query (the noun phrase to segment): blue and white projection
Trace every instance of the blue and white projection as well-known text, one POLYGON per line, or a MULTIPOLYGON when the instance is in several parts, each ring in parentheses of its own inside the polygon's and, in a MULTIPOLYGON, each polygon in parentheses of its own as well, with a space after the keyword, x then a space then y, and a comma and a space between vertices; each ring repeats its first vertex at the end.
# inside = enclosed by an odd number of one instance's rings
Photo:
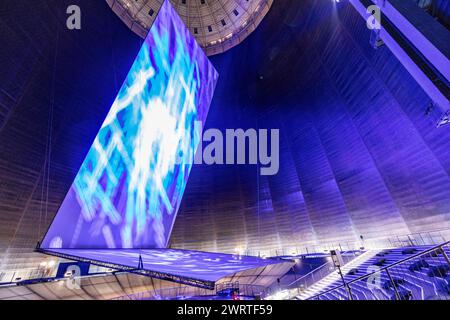
POLYGON ((205 122, 218 77, 215 69, 167 0, 163 5, 138 55, 76 177, 41 245, 41 249, 72 248, 131 249, 166 248, 192 165, 192 160, 199 144, 200 135, 195 126, 196 121, 205 122))

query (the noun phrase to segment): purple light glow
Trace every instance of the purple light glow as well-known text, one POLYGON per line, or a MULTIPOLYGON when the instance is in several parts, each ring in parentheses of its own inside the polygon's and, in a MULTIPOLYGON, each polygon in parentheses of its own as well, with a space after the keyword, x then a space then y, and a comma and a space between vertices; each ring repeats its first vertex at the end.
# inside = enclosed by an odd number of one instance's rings
POLYGON ((42 248, 163 248, 167 245, 192 166, 192 160, 199 144, 199 133, 195 128, 196 121, 205 122, 218 77, 216 70, 167 0, 163 5, 91 148, 42 243, 42 248))
POLYGON ((210 253, 195 251, 168 249, 159 249, 137 250, 133 249, 111 250, 65 249, 50 249, 45 252, 52 254, 70 256, 75 260, 79 258, 88 259, 94 261, 104 262, 127 267, 137 268, 139 264, 139 256, 142 256, 143 270, 155 271, 166 274, 175 275, 181 277, 215 282, 224 277, 243 271, 287 262, 282 260, 264 259, 248 256, 242 256, 218 253, 210 253))

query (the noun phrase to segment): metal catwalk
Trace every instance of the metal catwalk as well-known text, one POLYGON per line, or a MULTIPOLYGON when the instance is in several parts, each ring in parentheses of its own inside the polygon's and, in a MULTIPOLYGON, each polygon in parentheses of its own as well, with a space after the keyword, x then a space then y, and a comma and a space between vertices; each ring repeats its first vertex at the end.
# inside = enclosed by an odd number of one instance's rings
POLYGON ((90 263, 96 265, 161 279, 209 289, 214 289, 216 282, 226 277, 231 277, 241 272, 258 269, 257 275, 265 276, 268 271, 272 277, 275 269, 276 276, 284 274, 292 265, 291 261, 272 259, 264 259, 256 257, 216 253, 170 249, 51 249, 37 249, 37 251, 50 255, 71 260, 90 263), (277 268, 282 266, 286 268, 277 268))

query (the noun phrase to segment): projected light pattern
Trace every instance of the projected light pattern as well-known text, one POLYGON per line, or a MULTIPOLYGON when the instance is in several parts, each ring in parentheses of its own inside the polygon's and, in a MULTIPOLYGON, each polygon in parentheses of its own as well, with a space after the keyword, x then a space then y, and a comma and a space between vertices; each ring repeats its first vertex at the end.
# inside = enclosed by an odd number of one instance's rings
POLYGON ((292 263, 285 260, 273 259, 265 259, 249 256, 242 256, 218 253, 210 253, 195 251, 164 249, 132 250, 128 249, 120 250, 102 250, 82 249, 78 250, 62 249, 50 249, 45 253, 67 256, 74 260, 78 260, 79 258, 113 264, 128 267, 138 267, 140 256, 143 264, 142 269, 196 279, 210 281, 217 281, 222 278, 241 271, 264 267, 271 265, 278 265, 288 263, 292 268, 292 263))
POLYGON ((166 247, 192 165, 192 159, 199 143, 199 133, 194 126, 195 121, 205 121, 218 76, 215 70, 167 0, 162 8, 141 49, 65 199, 42 244, 42 248, 161 248, 166 247))

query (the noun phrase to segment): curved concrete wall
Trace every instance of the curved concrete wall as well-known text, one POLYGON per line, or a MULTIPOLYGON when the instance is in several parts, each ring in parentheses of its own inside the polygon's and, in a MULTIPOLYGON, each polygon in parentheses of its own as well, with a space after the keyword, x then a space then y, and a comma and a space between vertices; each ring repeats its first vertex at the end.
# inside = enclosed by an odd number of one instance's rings
MULTIPOLYGON (((385 46, 375 51, 369 44, 370 34, 363 21, 350 5, 343 3, 337 5, 330 1, 312 1, 285 0, 276 2, 257 30, 243 43, 226 53, 212 59, 221 76, 206 127, 225 128, 280 128, 280 172, 274 176, 259 176, 257 166, 194 166, 170 242, 173 247, 215 251, 232 252, 237 248, 248 249, 254 253, 317 250, 327 244, 359 243, 360 234, 367 240, 410 233, 450 229, 450 126, 435 129, 433 117, 424 115, 430 100, 385 46)), ((0 19, 0 39, 6 43, 0 51, 1 70, 0 75, 0 246, 1 270, 36 266, 44 257, 32 253, 35 243, 40 240, 63 199, 139 48, 141 40, 125 27, 103 1, 44 1, 34 2, 20 0, 8 1, 0 19), (83 14, 82 31, 65 30, 66 7, 76 2, 81 6, 83 14)))

